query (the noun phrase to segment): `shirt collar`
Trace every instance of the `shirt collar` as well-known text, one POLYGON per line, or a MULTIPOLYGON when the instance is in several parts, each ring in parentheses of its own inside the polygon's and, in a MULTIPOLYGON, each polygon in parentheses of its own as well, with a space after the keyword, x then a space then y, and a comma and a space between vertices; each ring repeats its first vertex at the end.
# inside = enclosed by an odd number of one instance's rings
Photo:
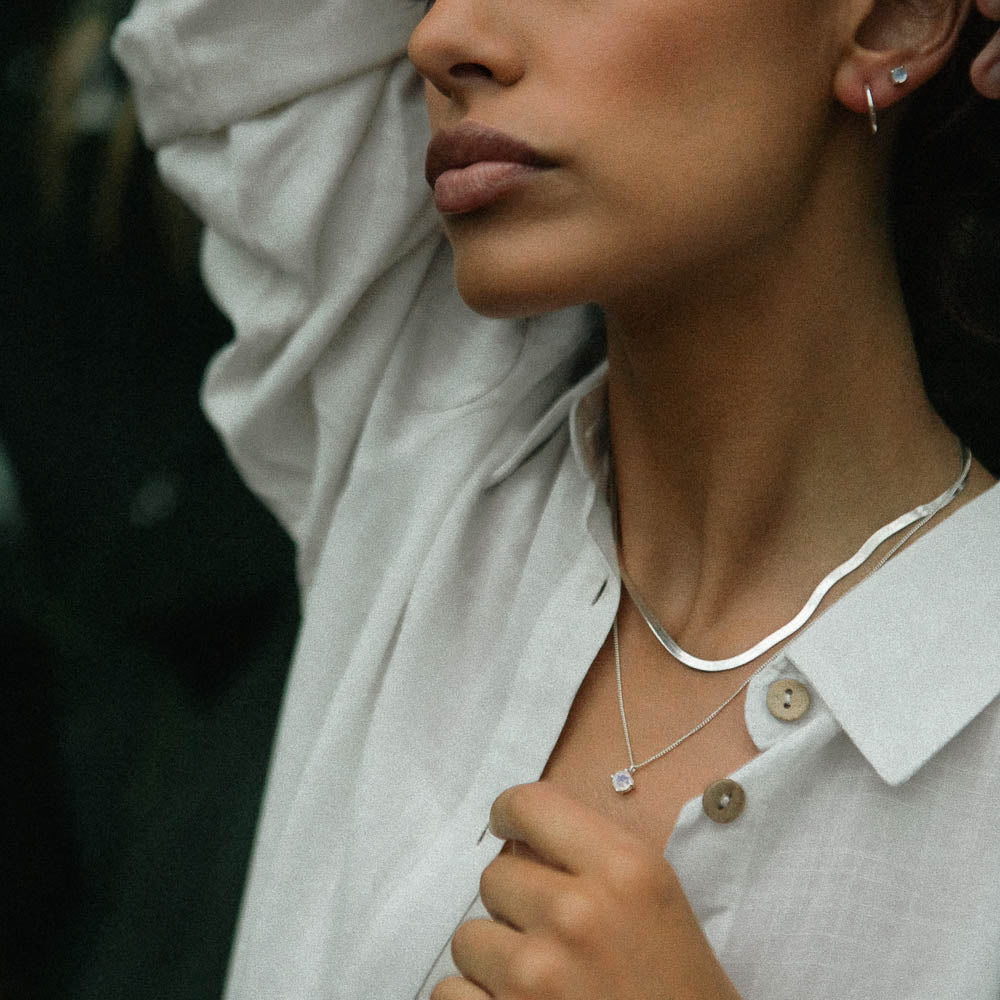
POLYGON ((607 408, 607 364, 606 359, 556 400, 520 442, 514 451, 494 472, 488 483, 493 486, 509 476, 568 420, 572 453, 575 465, 587 487, 587 498, 580 508, 587 530, 604 558, 609 572, 617 581, 618 561, 611 508, 608 499, 610 464, 610 450, 607 408))
POLYGON ((581 380, 575 383, 555 400, 490 477, 489 486, 494 486, 507 478, 532 454, 568 419, 574 455, 579 466, 601 489, 606 485, 609 455, 607 439, 607 362, 603 361, 581 380))
MULTIPOLYGON (((784 654, 813 685, 847 735, 886 783, 896 786, 909 778, 1000 694, 1000 504, 1000 484, 961 508, 837 601, 787 646, 784 654)), ((557 399, 490 479, 493 484, 505 479, 568 419, 575 462, 600 491, 606 490, 609 464, 607 421, 607 365, 605 361, 557 399)), ((609 563, 616 568, 613 539, 599 538, 609 563)))
POLYGON ((967 504, 850 591, 787 646, 786 655, 815 688, 849 738, 887 784, 898 785, 910 777, 1000 694, 1000 507, 1000 485, 967 504))

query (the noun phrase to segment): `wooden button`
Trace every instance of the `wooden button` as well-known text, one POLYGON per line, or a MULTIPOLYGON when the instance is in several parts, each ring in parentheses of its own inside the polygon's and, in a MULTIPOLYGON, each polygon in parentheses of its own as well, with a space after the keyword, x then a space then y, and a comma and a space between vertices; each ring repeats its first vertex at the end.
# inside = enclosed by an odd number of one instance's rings
POLYGON ((746 794, 741 785, 730 779, 721 779, 710 784, 706 789, 703 795, 703 808, 706 815, 716 823, 724 824, 729 823, 738 818, 744 810, 746 802, 746 794))
POLYGON ((776 718, 783 721, 795 721, 801 718, 807 711, 810 705, 810 696, 808 688, 798 680, 787 678, 778 680, 770 685, 767 695, 767 706, 771 714, 776 718))

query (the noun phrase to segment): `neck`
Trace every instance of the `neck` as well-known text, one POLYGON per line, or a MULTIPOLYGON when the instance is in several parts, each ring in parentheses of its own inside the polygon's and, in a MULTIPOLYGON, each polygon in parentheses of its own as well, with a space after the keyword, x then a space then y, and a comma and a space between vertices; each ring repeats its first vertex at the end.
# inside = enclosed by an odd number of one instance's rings
POLYGON ((675 291, 607 307, 611 433, 619 497, 622 555, 634 580, 681 644, 704 656, 724 656, 762 636, 795 613, 821 577, 855 550, 878 526, 942 492, 958 473, 959 453, 955 440, 926 400, 887 240, 875 224, 837 228, 813 215, 800 240, 786 232, 775 250, 742 256, 753 265, 719 266, 700 287, 688 279, 683 293, 675 291))

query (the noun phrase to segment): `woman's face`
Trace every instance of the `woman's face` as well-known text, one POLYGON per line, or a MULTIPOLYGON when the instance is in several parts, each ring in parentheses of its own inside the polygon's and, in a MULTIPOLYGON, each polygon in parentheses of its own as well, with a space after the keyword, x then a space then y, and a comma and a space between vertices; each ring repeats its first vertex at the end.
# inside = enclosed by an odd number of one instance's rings
MULTIPOLYGON (((426 95, 432 134, 470 128, 474 156, 506 156, 476 139, 478 127, 497 130, 532 147, 547 168, 486 171, 480 184, 455 174, 438 182, 447 233, 454 246, 458 288, 472 307, 493 315, 529 314, 590 300, 610 308, 656 289, 679 288, 780 238, 807 197, 821 158, 830 113, 832 74, 849 37, 847 0, 478 0, 437 0, 411 38, 410 57, 427 82, 426 95)), ((469 137, 439 147, 438 170, 469 154, 469 137)))

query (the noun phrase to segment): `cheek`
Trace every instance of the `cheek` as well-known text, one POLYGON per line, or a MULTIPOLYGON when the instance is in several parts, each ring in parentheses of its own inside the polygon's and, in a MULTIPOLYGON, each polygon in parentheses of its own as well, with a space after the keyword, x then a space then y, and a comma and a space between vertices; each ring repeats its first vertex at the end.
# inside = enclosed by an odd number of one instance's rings
POLYGON ((588 137, 581 164, 606 225, 621 232, 620 238, 671 253, 698 255, 749 239, 759 239, 798 199, 820 136, 828 99, 828 70, 809 48, 800 46, 793 31, 776 38, 761 19, 724 20, 716 13, 695 23, 685 18, 676 25, 650 19, 627 33, 620 31, 611 47, 593 50, 593 73, 577 78, 585 111, 579 120, 588 137), (615 57, 630 51, 631 61, 615 57))
MULTIPOLYGON (((524 198, 482 222, 452 229, 459 288, 471 307, 491 315, 524 315, 585 301, 609 302, 615 297, 665 283, 680 285, 734 251, 743 251, 777 231, 798 202, 824 120, 828 82, 814 64, 822 41, 800 46, 791 32, 777 38, 764 19, 748 14, 754 0, 743 0, 736 11, 713 2, 711 11, 693 14, 691 0, 628 0, 643 15, 630 22, 619 14, 588 20, 588 30, 561 32, 558 51, 547 47, 528 83, 522 120, 534 122, 538 135, 553 135, 567 172, 537 202, 524 198), (665 17, 672 4, 686 9, 686 16, 665 17)), ((430 93, 432 123, 437 97, 430 93)), ((804 8, 813 0, 793 0, 804 8)))

